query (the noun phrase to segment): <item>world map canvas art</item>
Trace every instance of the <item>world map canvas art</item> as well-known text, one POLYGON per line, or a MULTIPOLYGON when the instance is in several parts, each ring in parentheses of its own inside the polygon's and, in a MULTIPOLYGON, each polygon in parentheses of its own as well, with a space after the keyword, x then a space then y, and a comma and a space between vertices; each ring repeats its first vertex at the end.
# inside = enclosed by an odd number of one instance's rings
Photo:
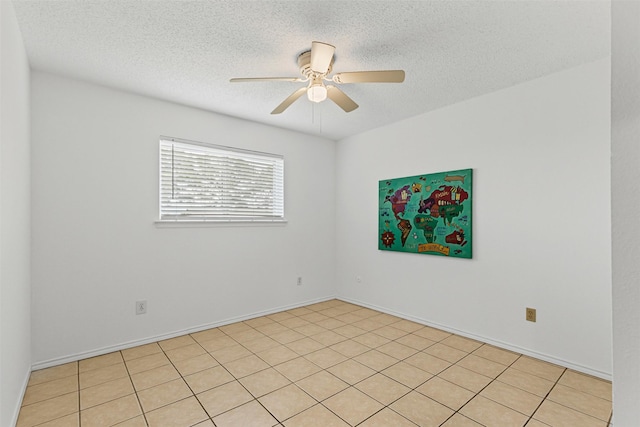
POLYGON ((472 169, 465 169, 414 176, 379 181, 379 227, 378 246, 380 250, 395 251, 463 258, 472 258, 472 169))

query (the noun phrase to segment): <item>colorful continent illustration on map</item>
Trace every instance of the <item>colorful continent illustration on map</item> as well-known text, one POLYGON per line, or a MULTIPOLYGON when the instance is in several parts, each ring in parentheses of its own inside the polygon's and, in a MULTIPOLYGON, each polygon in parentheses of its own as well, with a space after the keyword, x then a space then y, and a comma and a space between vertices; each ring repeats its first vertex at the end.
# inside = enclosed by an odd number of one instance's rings
POLYGON ((472 169, 459 170, 379 181, 379 232, 378 245, 380 250, 386 250, 465 258, 472 258, 471 231, 472 169))

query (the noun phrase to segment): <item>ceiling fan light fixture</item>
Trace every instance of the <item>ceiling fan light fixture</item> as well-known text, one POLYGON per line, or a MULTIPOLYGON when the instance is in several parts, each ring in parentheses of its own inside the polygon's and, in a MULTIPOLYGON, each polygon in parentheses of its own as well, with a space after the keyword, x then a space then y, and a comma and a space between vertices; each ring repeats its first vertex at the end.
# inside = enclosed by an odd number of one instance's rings
POLYGON ((322 84, 312 84, 307 90, 307 96, 310 101, 317 103, 324 101, 327 97, 327 88, 322 84))

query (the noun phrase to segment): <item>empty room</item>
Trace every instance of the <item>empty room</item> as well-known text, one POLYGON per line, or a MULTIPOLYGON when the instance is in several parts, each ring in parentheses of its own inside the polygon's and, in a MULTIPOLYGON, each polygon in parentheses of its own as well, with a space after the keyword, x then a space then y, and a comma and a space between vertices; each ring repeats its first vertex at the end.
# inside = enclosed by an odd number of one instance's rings
POLYGON ((341 427, 345 426, 634 427, 640 426, 640 244, 640 80, 640 1, 204 1, 2 0, 1 6, 0 279, 0 426, 341 427))

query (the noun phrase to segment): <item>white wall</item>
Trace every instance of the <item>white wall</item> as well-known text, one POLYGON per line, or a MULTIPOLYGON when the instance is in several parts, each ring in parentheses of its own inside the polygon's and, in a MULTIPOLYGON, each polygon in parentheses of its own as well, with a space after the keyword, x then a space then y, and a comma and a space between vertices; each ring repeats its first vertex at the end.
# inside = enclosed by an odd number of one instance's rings
POLYGON ((612 179, 613 297, 613 395, 615 426, 640 426, 640 421, 640 345, 640 222, 637 217, 640 210, 640 4, 636 1, 616 1, 612 2, 612 179))
POLYGON ((339 295, 349 300, 373 306, 547 359, 607 378, 611 375, 610 146, 610 60, 604 59, 380 128, 339 142, 337 156, 337 275, 339 295), (473 167, 473 260, 469 260, 377 250, 377 180, 473 167), (525 322, 525 307, 537 308, 538 323, 525 322))
POLYGON ((335 142, 220 115, 39 72, 32 73, 33 263, 33 362, 39 367, 120 347, 134 341, 148 339, 335 295, 334 235, 335 142), (163 135, 281 154, 285 156, 285 214, 289 222, 284 226, 179 228, 158 228, 153 224, 158 215, 158 136, 163 135), (148 314, 134 315, 135 300, 148 299, 148 314), (303 286, 296 286, 297 276, 303 276, 303 286))
POLYGON ((1 26, 1 53, 0 126, 1 130, 0 143, 0 379, 0 425, 9 426, 15 423, 21 400, 30 370, 31 334, 30 315, 30 182, 29 101, 29 65, 12 3, 0 1, 1 26))

